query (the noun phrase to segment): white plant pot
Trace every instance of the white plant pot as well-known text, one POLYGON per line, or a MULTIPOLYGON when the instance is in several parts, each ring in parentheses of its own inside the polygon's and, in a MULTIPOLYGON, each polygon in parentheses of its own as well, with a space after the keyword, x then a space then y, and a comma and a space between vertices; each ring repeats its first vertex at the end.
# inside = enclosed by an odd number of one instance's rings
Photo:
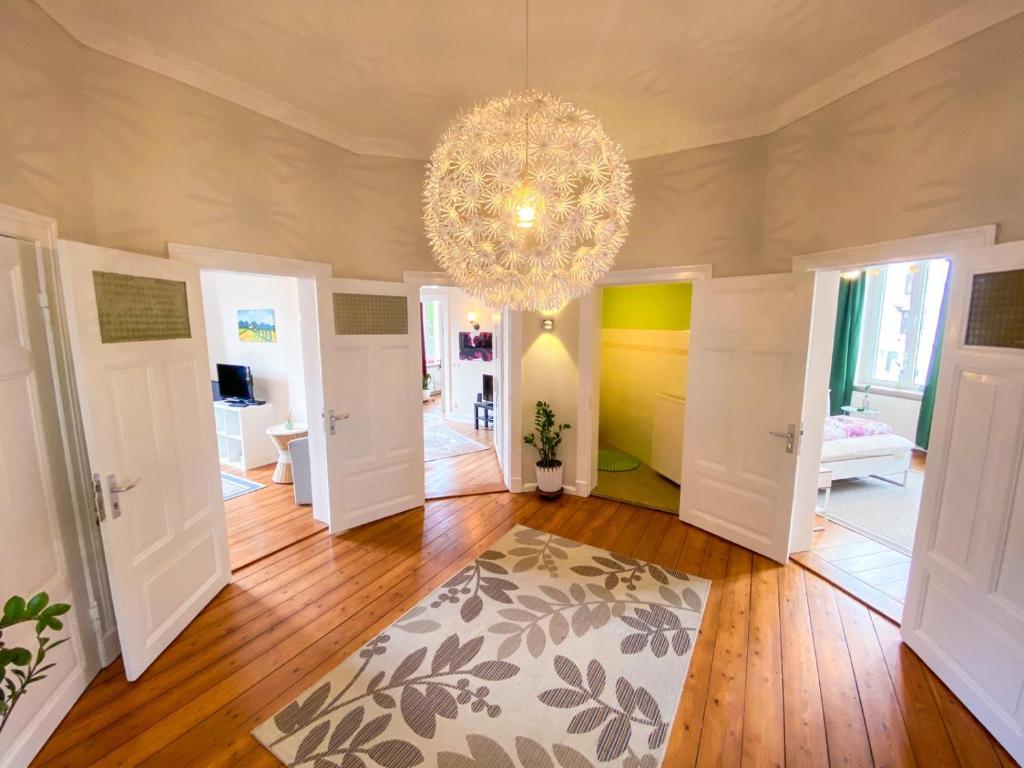
POLYGON ((543 467, 538 464, 536 470, 538 490, 544 494, 555 494, 560 493, 562 489, 563 473, 563 466, 560 460, 557 466, 551 467, 543 467))
POLYGON ((423 401, 425 402, 429 400, 431 396, 431 390, 425 389, 422 391, 423 395, 423 401))

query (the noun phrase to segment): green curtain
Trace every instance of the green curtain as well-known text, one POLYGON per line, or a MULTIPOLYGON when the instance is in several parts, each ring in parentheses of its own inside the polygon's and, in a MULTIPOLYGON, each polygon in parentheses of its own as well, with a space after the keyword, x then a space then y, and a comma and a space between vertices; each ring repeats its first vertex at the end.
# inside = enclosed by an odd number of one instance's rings
POLYGON ((830 414, 835 415, 841 414, 842 406, 851 404, 860 342, 860 334, 865 292, 866 277, 863 272, 854 279, 840 278, 839 295, 830 378, 830 414))
POLYGON ((930 358, 928 371, 922 397, 916 433, 916 445, 924 450, 928 450, 933 414, 935 397, 947 309, 952 267, 947 273, 936 329, 935 337, 930 358))

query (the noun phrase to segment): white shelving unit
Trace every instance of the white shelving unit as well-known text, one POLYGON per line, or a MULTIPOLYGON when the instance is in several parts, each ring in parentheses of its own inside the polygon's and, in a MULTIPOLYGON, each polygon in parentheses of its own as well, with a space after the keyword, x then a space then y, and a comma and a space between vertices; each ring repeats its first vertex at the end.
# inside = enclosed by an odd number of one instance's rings
POLYGON ((272 440, 266 435, 266 430, 276 422, 273 409, 269 404, 241 407, 235 407, 221 401, 214 401, 214 412, 220 463, 242 470, 246 470, 272 463, 276 460, 277 452, 272 440))

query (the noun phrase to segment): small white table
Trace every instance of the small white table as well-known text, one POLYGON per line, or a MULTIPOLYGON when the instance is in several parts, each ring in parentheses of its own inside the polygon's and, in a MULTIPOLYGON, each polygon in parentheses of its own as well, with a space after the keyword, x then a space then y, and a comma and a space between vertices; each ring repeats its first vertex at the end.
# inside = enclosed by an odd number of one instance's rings
POLYGON ((821 525, 812 527, 812 532, 817 532, 824 531, 827 525, 828 519, 827 509, 829 504, 833 473, 832 469, 819 468, 817 488, 825 491, 825 497, 822 505, 815 508, 816 514, 821 516, 825 520, 821 525))
POLYGON ((303 423, 294 423, 290 429, 283 423, 269 427, 265 433, 271 437, 278 452, 278 460, 272 478, 273 482, 281 484, 289 484, 293 483, 292 466, 288 444, 293 440, 308 436, 308 426, 303 423))

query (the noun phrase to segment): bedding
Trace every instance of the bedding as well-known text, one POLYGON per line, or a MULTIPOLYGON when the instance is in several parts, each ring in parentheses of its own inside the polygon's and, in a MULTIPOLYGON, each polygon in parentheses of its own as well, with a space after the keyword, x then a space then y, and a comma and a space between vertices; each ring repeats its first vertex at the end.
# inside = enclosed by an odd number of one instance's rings
POLYGON ((822 445, 821 465, 826 468, 829 463, 853 459, 903 455, 908 456, 914 445, 911 441, 898 435, 891 434, 891 429, 889 434, 879 434, 856 437, 827 440, 822 445))
POLYGON ((880 421, 845 415, 839 416, 830 416, 826 418, 823 438, 824 442, 877 435, 892 434, 892 427, 880 421))

